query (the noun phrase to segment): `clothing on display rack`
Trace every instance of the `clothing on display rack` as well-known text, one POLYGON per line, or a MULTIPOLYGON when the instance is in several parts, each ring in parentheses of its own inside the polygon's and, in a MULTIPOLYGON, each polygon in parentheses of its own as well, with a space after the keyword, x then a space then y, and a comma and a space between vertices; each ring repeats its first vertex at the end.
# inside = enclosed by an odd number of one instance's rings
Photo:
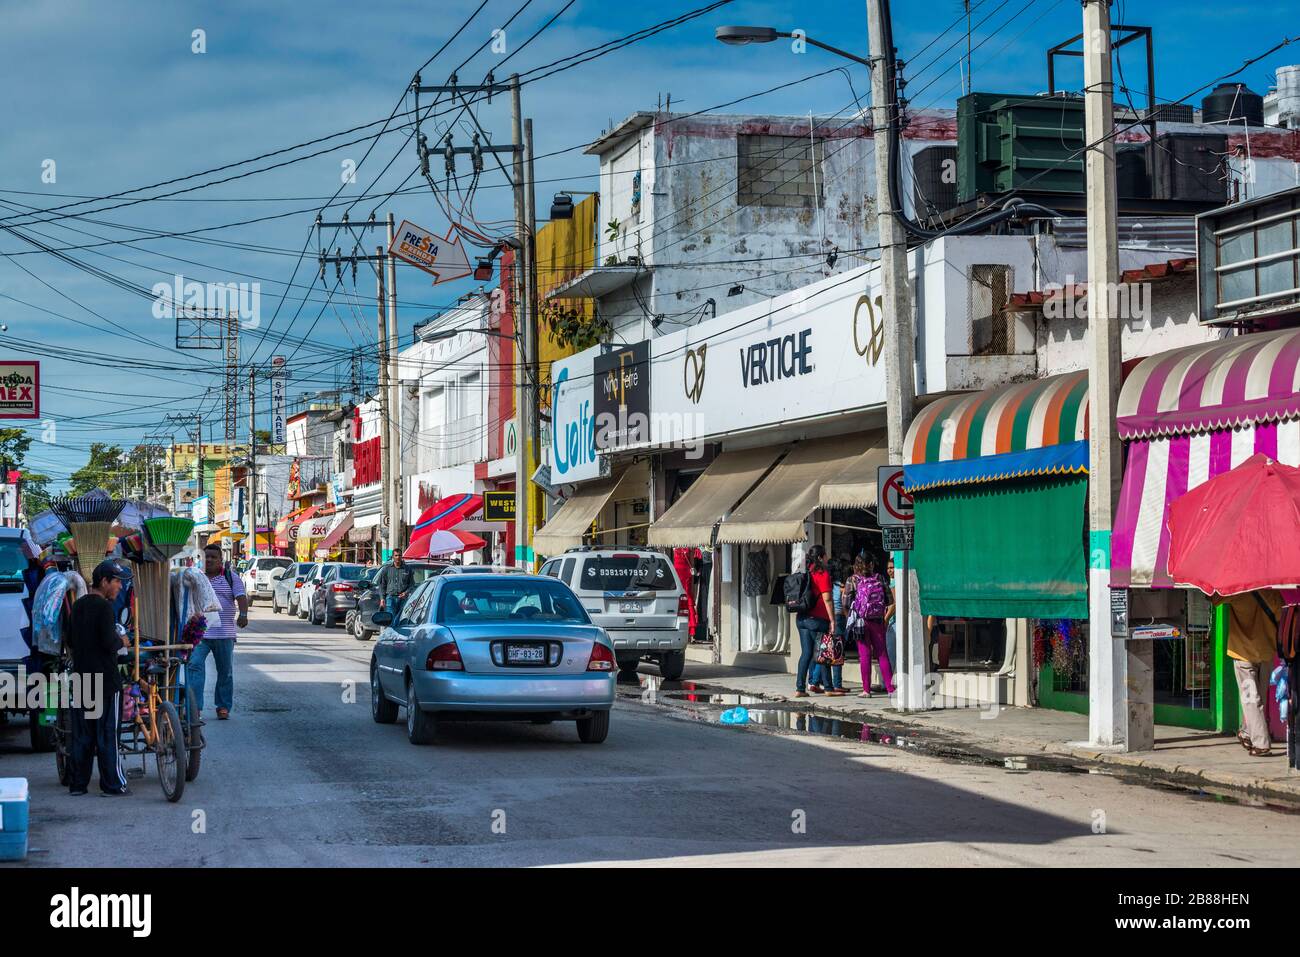
POLYGON ((767 593, 768 589, 769 570, 769 558, 766 549, 759 549, 747 553, 745 557, 745 564, 742 582, 742 592, 746 597, 760 596, 767 593))

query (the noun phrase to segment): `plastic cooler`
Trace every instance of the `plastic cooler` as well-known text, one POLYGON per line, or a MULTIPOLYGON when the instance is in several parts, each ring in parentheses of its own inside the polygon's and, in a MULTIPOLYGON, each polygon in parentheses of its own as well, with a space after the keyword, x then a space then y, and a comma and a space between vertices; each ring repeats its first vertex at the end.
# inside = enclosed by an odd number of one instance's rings
POLYGON ((29 796, 27 778, 0 778, 0 861, 25 860, 28 848, 29 796))

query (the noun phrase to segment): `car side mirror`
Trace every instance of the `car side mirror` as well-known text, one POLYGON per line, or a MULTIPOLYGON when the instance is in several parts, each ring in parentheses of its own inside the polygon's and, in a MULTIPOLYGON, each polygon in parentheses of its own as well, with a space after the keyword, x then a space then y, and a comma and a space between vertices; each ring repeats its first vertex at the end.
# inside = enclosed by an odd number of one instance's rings
POLYGON ((392 624, 393 620, 393 616, 388 611, 377 611, 372 617, 372 623, 380 627, 386 627, 392 624))

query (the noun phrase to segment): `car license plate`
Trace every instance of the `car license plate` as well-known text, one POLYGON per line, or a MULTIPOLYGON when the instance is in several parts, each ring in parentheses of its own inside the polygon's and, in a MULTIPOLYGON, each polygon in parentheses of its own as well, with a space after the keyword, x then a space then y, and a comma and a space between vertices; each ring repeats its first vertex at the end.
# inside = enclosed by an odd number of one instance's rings
POLYGON ((619 601, 619 607, 620 613, 626 614, 635 613, 641 613, 644 609, 644 605, 642 601, 619 601))
POLYGON ((506 645, 506 664, 539 664, 545 662, 545 647, 538 645, 506 645))

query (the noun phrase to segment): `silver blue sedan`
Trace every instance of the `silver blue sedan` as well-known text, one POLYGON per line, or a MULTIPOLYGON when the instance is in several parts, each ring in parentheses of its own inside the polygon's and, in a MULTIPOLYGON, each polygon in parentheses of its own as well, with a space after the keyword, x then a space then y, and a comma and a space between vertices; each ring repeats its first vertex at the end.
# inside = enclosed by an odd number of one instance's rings
POLYGON ((431 744, 441 723, 450 720, 524 720, 539 724, 574 719, 581 742, 600 743, 606 739, 615 692, 617 665, 612 643, 602 628, 593 624, 572 590, 552 577, 479 573, 441 576, 427 580, 412 592, 395 621, 385 612, 375 613, 374 623, 383 627, 372 654, 370 674, 373 719, 379 723, 395 723, 399 707, 405 707, 408 738, 415 744, 431 744))

